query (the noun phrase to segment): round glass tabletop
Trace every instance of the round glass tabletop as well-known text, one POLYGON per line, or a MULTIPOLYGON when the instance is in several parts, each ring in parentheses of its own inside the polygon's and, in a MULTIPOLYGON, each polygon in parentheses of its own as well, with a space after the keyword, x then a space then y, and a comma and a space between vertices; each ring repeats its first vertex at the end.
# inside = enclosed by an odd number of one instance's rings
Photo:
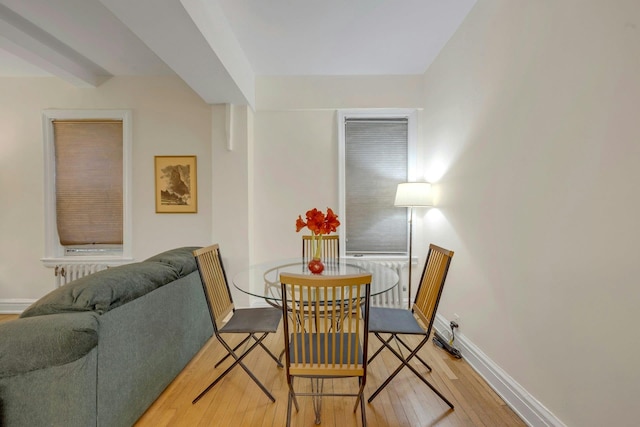
MULTIPOLYGON (((281 302, 281 286, 279 280, 280 273, 313 274, 308 270, 307 263, 300 258, 295 259, 279 260, 255 265, 246 270, 240 272, 233 277, 233 283, 236 288, 245 293, 255 297, 263 298, 269 302, 281 302)), ((336 276, 368 273, 372 273, 371 296, 381 294, 390 290, 398 284, 399 278, 395 270, 378 263, 364 260, 342 259, 323 261, 325 267, 321 275, 326 276, 336 276)))

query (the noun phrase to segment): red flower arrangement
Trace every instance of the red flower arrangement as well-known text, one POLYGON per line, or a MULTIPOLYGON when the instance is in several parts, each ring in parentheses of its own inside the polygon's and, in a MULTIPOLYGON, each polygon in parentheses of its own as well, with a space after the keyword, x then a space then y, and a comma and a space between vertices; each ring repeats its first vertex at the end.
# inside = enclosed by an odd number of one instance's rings
POLYGON ((337 228, 340 224, 337 215, 328 207, 326 215, 321 211, 315 208, 306 212, 306 223, 302 218, 300 214, 296 222, 296 232, 298 232, 306 226, 312 233, 312 246, 314 249, 314 253, 313 258, 320 259, 321 253, 321 248, 322 236, 330 234, 332 232, 336 232, 337 228))

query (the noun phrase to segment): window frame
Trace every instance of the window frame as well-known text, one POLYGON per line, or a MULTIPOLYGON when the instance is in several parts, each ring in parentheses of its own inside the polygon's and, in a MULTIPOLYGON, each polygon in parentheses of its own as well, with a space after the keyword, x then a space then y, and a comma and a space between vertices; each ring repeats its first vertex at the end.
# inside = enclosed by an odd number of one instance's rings
POLYGON ((43 139, 44 149, 44 204, 45 226, 45 254, 42 260, 46 267, 52 267, 63 262, 85 262, 108 261, 113 264, 130 262, 132 258, 132 115, 131 110, 70 110, 48 109, 42 112, 43 139), (65 247, 60 244, 57 228, 56 206, 55 171, 56 162, 55 155, 55 139, 53 125, 53 120, 75 120, 85 119, 104 120, 122 120, 123 138, 123 240, 122 249, 102 255, 74 255, 65 253, 65 247))
MULTIPOLYGON (((338 206, 340 215, 345 215, 346 209, 346 175, 345 171, 346 163, 346 155, 345 120, 352 118, 404 118, 408 119, 407 128, 408 133, 407 140, 408 157, 407 174, 408 181, 412 181, 416 179, 417 163, 417 138, 418 136, 417 109, 395 108, 390 109, 346 109, 337 111, 338 133, 338 157, 339 189, 338 193, 339 199, 339 204, 338 206)), ((346 221, 342 221, 342 225, 338 228, 338 232, 340 240, 340 257, 351 257, 359 259, 405 259, 409 251, 409 243, 407 238, 406 253, 397 255, 381 254, 351 255, 346 255, 346 221)))

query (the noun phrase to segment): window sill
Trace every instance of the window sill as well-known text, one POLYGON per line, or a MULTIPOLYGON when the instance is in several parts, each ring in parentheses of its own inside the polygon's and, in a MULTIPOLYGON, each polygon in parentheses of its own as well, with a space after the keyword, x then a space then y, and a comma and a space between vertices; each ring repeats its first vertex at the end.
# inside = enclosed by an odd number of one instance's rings
MULTIPOLYGON (((397 262, 407 264, 408 259, 408 255, 387 255, 365 254, 360 255, 347 255, 344 257, 348 259, 361 260, 371 261, 388 262, 397 262)), ((419 258, 416 256, 412 256, 412 265, 414 266, 418 264, 419 258)))
POLYGON ((115 256, 71 256, 67 257, 43 258, 41 260, 46 268, 54 268, 58 265, 65 264, 108 264, 114 266, 128 264, 134 261, 134 259, 129 257, 115 256))

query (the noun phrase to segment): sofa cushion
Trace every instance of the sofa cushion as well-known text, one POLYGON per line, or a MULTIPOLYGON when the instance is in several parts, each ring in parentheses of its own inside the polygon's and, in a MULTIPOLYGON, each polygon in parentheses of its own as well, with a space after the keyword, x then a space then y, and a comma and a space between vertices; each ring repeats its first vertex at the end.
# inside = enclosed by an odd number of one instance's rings
POLYGON ((180 277, 177 269, 171 265, 159 262, 141 262, 114 267, 94 273, 69 283, 49 293, 34 303, 23 312, 20 317, 31 317, 64 312, 85 311, 94 311, 101 314, 137 298, 180 277))
POLYGON ((173 266, 177 270, 181 277, 184 277, 197 269, 196 259, 193 255, 193 251, 201 247, 183 247, 181 248, 174 249, 160 253, 145 260, 145 262, 161 262, 173 266))
POLYGON ((0 378, 7 377, 52 366, 59 366, 79 359, 91 351, 98 344, 98 322, 96 313, 68 313, 66 314, 57 314, 0 322, 0 374, 0 378))

